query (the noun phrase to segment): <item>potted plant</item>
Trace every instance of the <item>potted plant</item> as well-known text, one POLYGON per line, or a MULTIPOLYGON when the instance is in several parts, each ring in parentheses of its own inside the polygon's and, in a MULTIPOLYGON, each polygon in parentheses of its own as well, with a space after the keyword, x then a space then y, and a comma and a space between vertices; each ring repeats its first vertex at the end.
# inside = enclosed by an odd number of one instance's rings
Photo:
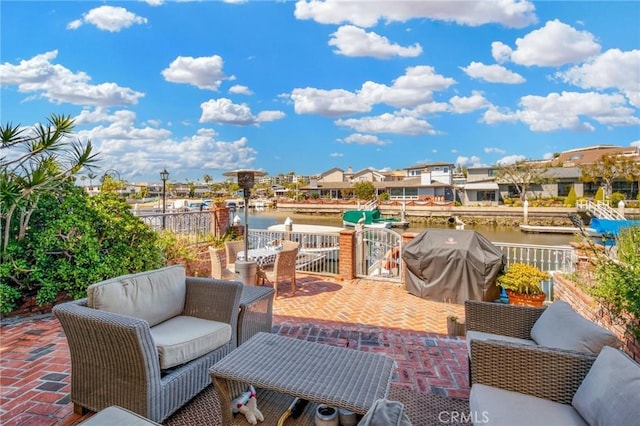
POLYGON ((546 294, 542 291, 541 281, 551 278, 551 275, 532 265, 521 263, 511 263, 506 271, 497 278, 498 285, 505 289, 509 299, 509 304, 514 304, 532 306, 541 306, 546 298, 546 294))

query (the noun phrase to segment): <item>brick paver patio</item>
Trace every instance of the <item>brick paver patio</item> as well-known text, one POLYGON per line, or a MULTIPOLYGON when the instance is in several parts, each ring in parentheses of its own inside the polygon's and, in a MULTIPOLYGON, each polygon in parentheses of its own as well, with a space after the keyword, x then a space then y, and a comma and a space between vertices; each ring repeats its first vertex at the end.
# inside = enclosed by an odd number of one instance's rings
MULTIPOLYGON (((456 397, 468 397, 469 391, 465 339, 446 336, 446 317, 450 315, 463 316, 463 306, 431 302, 408 294, 400 284, 363 280, 342 281, 314 276, 301 276, 298 280, 298 289, 295 297, 290 297, 288 286, 283 284, 278 298, 274 303, 274 333, 365 351, 375 351, 392 357, 397 364, 393 380, 395 386, 406 386, 423 393, 434 393, 456 397)), ((49 315, 35 318, 9 319, 2 322, 0 349, 0 425, 74 425, 81 418, 75 414, 69 397, 71 368, 66 340, 57 320, 49 315)))

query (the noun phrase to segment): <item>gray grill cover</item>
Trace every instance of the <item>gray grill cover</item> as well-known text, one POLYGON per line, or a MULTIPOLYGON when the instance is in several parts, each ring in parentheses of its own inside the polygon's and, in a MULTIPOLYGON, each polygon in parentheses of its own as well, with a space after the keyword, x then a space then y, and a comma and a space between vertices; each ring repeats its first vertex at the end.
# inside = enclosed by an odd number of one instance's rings
POLYGON ((504 257, 501 251, 482 235, 476 231, 464 230, 430 229, 421 233, 403 247, 402 258, 407 268, 406 281, 406 290, 419 297, 436 301, 463 304, 465 300, 491 301, 499 298, 500 289, 496 284, 496 279, 503 267, 504 257))

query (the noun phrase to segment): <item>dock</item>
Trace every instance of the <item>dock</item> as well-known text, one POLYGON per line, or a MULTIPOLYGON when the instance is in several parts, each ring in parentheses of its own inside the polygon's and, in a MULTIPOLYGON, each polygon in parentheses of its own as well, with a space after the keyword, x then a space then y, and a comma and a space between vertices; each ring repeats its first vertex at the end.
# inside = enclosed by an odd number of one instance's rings
POLYGON ((528 233, 541 233, 564 234, 573 234, 580 233, 580 229, 576 227, 552 226, 547 226, 525 225, 520 225, 520 231, 528 233))

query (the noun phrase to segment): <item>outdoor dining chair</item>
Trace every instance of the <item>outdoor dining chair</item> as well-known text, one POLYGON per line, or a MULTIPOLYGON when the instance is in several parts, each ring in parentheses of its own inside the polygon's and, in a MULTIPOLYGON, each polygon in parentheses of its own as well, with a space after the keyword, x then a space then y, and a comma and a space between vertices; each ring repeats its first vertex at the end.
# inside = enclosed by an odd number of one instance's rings
POLYGON ((235 264, 238 252, 243 251, 244 249, 244 240, 237 240, 235 241, 226 241, 225 243, 226 263, 226 267, 230 272, 235 273, 235 264))
POLYGON ((209 245, 208 250, 210 255, 211 267, 211 278, 225 280, 235 280, 235 273, 226 268, 225 250, 215 248, 209 245))
POLYGON ((295 296, 296 286, 296 261, 298 253, 298 248, 297 246, 291 249, 282 249, 277 255, 272 269, 261 268, 259 272, 259 279, 263 281, 268 281, 273 284, 275 295, 273 296, 277 297, 278 291, 278 284, 283 281, 289 280, 291 284, 291 294, 295 296))

